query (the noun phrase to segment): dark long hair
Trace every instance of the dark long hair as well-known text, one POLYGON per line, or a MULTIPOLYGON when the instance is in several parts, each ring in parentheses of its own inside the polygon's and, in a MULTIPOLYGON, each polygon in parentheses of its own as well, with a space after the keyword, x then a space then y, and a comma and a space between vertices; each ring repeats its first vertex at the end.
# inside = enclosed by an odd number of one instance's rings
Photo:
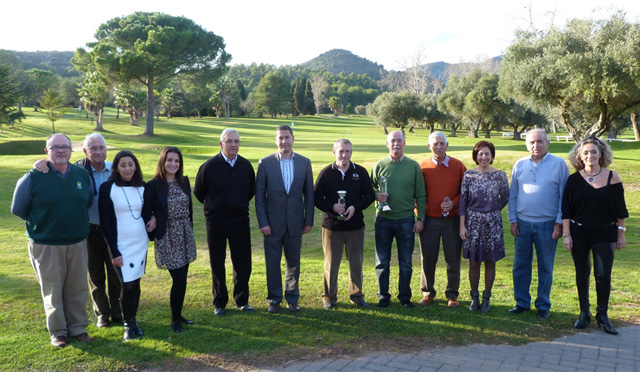
POLYGON ((144 184, 142 172, 138 161, 135 155, 130 151, 126 150, 122 150, 117 153, 114 158, 110 176, 108 180, 113 180, 117 186, 124 186, 125 182, 121 177, 118 171, 118 165, 122 158, 126 157, 130 157, 133 159, 136 169, 133 176, 131 181, 132 185, 136 187, 143 186, 144 184))
POLYGON ((178 147, 172 146, 166 146, 161 152, 159 157, 155 174, 153 179, 157 181, 162 182, 164 186, 168 188, 168 184, 166 179, 166 175, 165 164, 169 153, 176 153, 179 158, 179 168, 175 176, 180 186, 182 186, 184 177, 183 176, 183 157, 181 152, 178 147))

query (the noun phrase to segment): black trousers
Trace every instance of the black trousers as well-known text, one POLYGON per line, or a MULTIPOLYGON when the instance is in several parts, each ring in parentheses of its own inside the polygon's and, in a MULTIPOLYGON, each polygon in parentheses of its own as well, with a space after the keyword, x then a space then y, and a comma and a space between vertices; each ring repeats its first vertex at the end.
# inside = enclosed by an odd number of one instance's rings
POLYGON ((227 241, 228 241, 231 260, 233 267, 233 296, 236 306, 240 307, 248 304, 249 294, 249 281, 252 269, 251 250, 251 239, 249 223, 249 218, 244 221, 227 225, 215 225, 207 224, 206 226, 212 276, 212 282, 213 304, 215 308, 225 308, 229 300, 229 295, 226 283, 226 272, 225 265, 227 241))
POLYGON ((591 243, 574 240, 572 252, 576 273, 576 281, 580 306, 581 311, 589 310, 590 306, 589 297, 589 279, 591 271, 591 261, 590 252, 592 253, 597 301, 597 306, 599 311, 607 311, 610 294, 612 266, 614 259, 614 255, 615 243, 591 243))
POLYGON ((87 237, 88 263, 88 273, 94 312, 98 318, 108 320, 110 316, 112 320, 122 320, 122 314, 120 300, 121 284, 112 261, 107 244, 102 231, 97 225, 90 225, 90 231, 87 237))

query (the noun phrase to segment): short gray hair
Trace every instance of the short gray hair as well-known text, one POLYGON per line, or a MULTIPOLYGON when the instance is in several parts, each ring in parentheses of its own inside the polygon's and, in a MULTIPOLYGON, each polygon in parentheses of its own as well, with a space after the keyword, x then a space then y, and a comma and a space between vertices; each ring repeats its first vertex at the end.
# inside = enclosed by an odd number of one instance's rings
POLYGON ((350 146, 352 149, 353 147, 351 141, 347 139, 339 139, 335 141, 333 145, 333 150, 335 151, 339 144, 344 144, 350 146))
POLYGON ((440 137, 444 139, 446 143, 448 143, 446 135, 442 132, 436 131, 437 132, 433 132, 429 135, 428 140, 430 142, 432 138, 440 137))
POLYGON ((227 128, 223 130, 220 136, 220 141, 223 142, 226 135, 230 133, 235 133, 239 135, 237 136, 240 136, 237 130, 231 128, 227 128))
POLYGON ((548 139, 546 130, 545 130, 541 128, 534 128, 536 129, 532 129, 526 132, 526 138, 529 138, 529 135, 533 133, 534 132, 539 132, 543 134, 544 138, 547 142, 549 141, 548 139))
POLYGON ((69 137, 64 134, 60 133, 55 133, 57 134, 53 134, 47 138, 46 143, 46 147, 49 148, 49 146, 53 137, 57 136, 61 136, 65 137, 68 141, 69 142, 69 146, 72 146, 72 143, 69 137))
POLYGON ((89 141, 90 141, 95 138, 99 138, 103 143, 105 146, 106 148, 106 141, 102 135, 103 134, 101 134, 97 132, 93 132, 85 136, 84 140, 83 141, 83 147, 84 149, 88 149, 89 144, 88 146, 89 141))

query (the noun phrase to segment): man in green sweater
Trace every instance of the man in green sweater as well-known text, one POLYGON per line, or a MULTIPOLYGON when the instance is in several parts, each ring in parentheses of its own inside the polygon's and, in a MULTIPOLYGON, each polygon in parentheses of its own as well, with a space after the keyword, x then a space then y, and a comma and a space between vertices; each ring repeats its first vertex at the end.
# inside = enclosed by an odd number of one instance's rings
POLYGON ((67 337, 72 337, 83 342, 94 341, 86 332, 88 321, 86 306, 88 296, 87 275, 87 256, 86 237, 89 231, 88 207, 92 203, 93 193, 89 173, 84 168, 68 163, 71 156, 71 142, 68 137, 62 134, 54 134, 47 140, 45 149, 49 162, 50 173, 43 173, 32 169, 16 183, 11 209, 12 213, 25 221, 30 259, 39 282, 46 315, 46 321, 53 346, 62 347, 67 346, 67 337))
POLYGON ((376 163, 373 167, 371 173, 371 179, 376 196, 377 215, 375 221, 376 271, 379 287, 378 295, 379 299, 378 307, 384 308, 388 307, 390 302, 389 283, 391 247, 395 237, 398 250, 399 274, 399 288, 398 299, 404 307, 413 307, 410 284, 412 272, 412 255, 414 250, 415 234, 422 231, 424 222, 426 197, 424 180, 418 163, 404 155, 404 149, 406 142, 404 134, 399 131, 393 131, 388 134, 386 144, 390 154, 376 163), (415 218, 414 209, 417 209, 417 221, 415 218))

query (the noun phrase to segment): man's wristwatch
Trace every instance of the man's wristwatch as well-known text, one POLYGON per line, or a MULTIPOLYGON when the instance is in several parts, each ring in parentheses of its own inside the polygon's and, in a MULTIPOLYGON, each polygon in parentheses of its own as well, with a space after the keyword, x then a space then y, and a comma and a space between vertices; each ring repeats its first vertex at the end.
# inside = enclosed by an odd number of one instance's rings
POLYGON ((417 221, 419 221, 423 223, 425 222, 425 218, 424 217, 422 218, 418 218, 417 221))
POLYGON ((624 226, 618 226, 617 229, 622 231, 624 232, 626 231, 626 227, 624 226))

